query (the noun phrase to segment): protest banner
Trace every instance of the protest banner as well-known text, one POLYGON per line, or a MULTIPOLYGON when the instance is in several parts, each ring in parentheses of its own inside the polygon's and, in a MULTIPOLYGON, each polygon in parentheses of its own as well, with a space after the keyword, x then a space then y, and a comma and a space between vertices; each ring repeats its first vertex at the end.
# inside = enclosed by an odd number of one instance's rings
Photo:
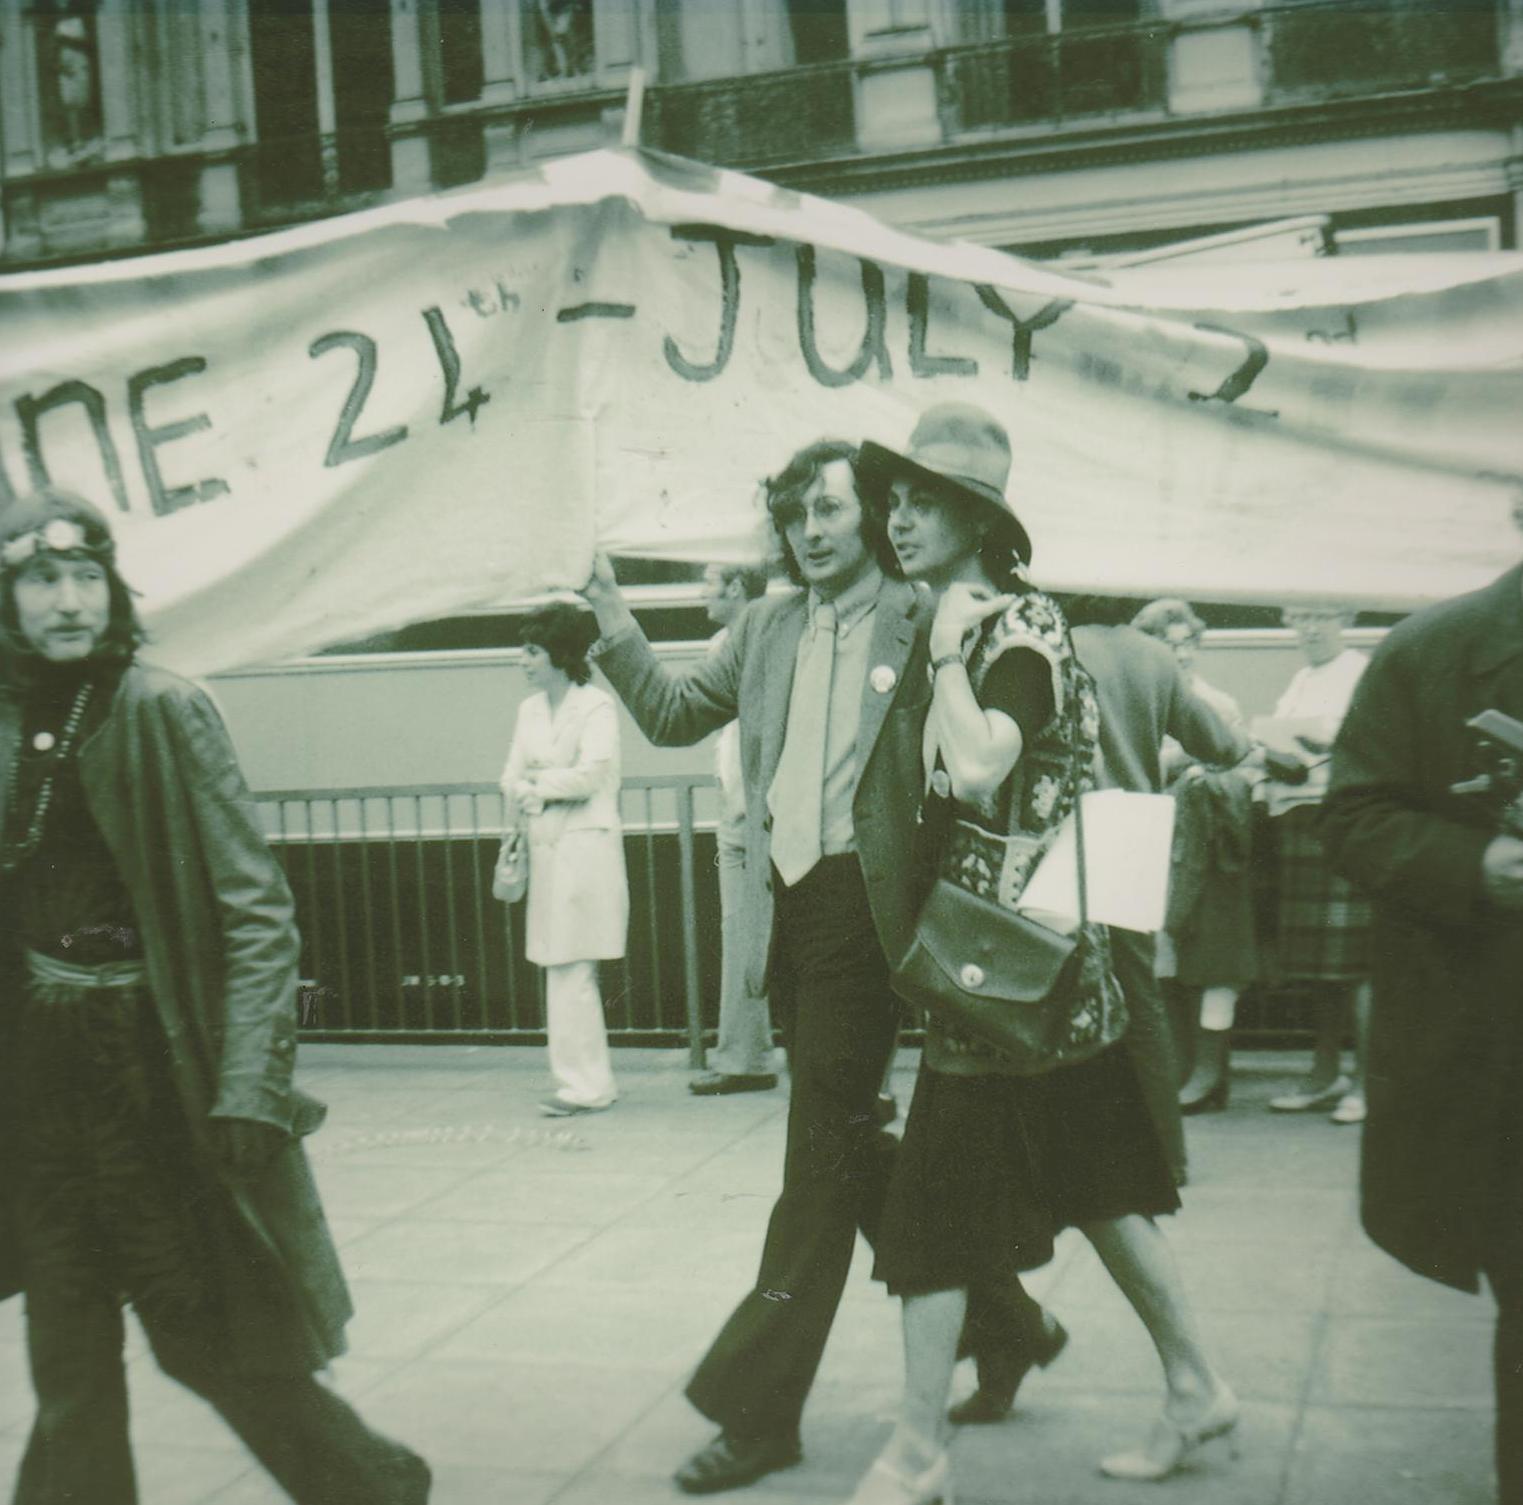
POLYGON ((950 397, 983 404, 1010 428, 1016 455, 1010 490, 1035 540, 1034 575, 1052 588, 1274 602, 1328 596, 1368 606, 1407 606, 1482 584, 1517 553, 1510 518, 1523 478, 1523 255, 1452 255, 1068 273, 984 248, 919 240, 844 206, 649 152, 613 151, 562 159, 507 182, 212 247, 0 277, 0 503, 49 478, 101 501, 116 517, 125 571, 143 593, 159 659, 196 674, 266 661, 586 577, 592 549, 696 561, 752 557, 760 540, 758 482, 800 445, 825 434, 902 445, 923 406, 950 397))

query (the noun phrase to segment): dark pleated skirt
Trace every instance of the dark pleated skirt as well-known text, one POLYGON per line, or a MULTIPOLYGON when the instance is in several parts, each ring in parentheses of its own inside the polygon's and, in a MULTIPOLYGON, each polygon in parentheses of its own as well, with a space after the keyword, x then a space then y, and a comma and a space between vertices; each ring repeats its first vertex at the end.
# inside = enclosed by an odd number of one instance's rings
POLYGON ((1114 1046, 1090 1061, 1037 1077, 952 1075, 922 1066, 883 1216, 874 1274, 896 1296, 959 1288, 1043 1265, 1052 1258, 1055 1235, 1065 1227, 1133 1214, 1160 1216, 1180 1207, 1175 1184, 1124 1045, 1114 1046))

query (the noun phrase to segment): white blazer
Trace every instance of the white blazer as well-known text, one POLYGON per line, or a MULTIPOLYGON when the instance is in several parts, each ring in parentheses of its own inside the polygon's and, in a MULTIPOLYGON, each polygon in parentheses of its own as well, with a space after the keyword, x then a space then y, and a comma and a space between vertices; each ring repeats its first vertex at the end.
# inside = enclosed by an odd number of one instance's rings
POLYGON ((572 685, 553 714, 545 693, 534 694, 521 704, 501 784, 508 802, 509 820, 528 831, 530 860, 525 953, 531 962, 549 967, 574 961, 620 958, 624 953, 628 919, 628 897, 618 799, 621 778, 618 716, 613 700, 598 687, 572 685), (544 809, 526 814, 518 809, 514 791, 520 782, 531 777, 544 809))

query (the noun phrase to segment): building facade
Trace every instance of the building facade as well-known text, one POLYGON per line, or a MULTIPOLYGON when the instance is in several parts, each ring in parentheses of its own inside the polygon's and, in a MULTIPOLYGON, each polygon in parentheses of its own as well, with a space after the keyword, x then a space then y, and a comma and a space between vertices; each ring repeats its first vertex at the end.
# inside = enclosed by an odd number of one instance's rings
POLYGON ((0 0, 0 265, 29 266, 216 239, 508 175, 546 157, 618 141, 633 70, 645 77, 643 143, 857 203, 897 226, 1042 255, 1115 254, 1295 217, 1319 216, 1342 250, 1514 248, 1523 204, 1523 0, 0 0))

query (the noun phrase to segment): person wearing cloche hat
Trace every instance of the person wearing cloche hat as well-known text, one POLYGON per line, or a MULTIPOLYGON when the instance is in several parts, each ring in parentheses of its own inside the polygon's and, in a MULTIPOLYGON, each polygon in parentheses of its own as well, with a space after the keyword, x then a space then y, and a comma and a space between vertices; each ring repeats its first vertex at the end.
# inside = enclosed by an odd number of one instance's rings
MULTIPOLYGON (((969 403, 945 402, 927 409, 916 423, 906 450, 902 454, 870 441, 861 445, 860 466, 866 487, 879 497, 898 481, 951 504, 982 534, 981 563, 1000 591, 1014 587, 1032 561, 1032 538, 1006 495, 1012 460, 1010 440, 1005 427, 983 409, 969 403)), ((913 573, 900 549, 900 566, 913 573)))
POLYGON ((202 690, 136 656, 143 637, 105 515, 74 493, 50 487, 0 508, 0 998, 0 1296, 23 1290, 36 1415, 13 1497, 17 1505, 137 1500, 129 1434, 121 1302, 131 1303, 162 1369, 214 1405, 289 1495, 305 1505, 424 1505, 430 1470, 412 1450, 378 1435, 313 1374, 341 1352, 351 1306, 301 1144, 325 1110, 293 1087, 298 943, 289 888, 265 841, 220 715, 202 690))
MULTIPOLYGON (((944 1411, 959 1348, 974 1349, 980 1389, 950 1414, 959 1423, 1002 1418, 1030 1367, 1052 1363, 1067 1341, 1061 1325, 1020 1291, 1015 1272, 1047 1263, 1060 1229, 1080 1226, 1144 1318, 1164 1365, 1169 1388, 1162 1421, 1145 1447, 1104 1459, 1106 1473, 1133 1479, 1163 1479, 1201 1444, 1235 1426, 1238 1403, 1203 1351, 1155 1216, 1179 1207, 1173 1176, 1120 1032, 1126 1016, 1104 926, 1091 922, 1075 989, 1074 1018, 1095 1022, 1104 1050, 1041 1078, 1023 1077, 1018 1064, 931 1015, 921 1071, 879 1227, 874 1275, 903 1301, 907 1379, 897 1427, 853 1496, 852 1505, 923 1505, 951 1494, 944 1411)), ((1000 885, 1016 888, 1095 777, 1099 718, 1093 680, 1078 661, 1061 609, 1025 578, 1032 540, 1007 498, 1011 453, 1007 431, 991 414, 966 403, 943 403, 923 413, 903 454, 875 445, 863 446, 864 481, 908 580, 927 586, 935 605, 929 639, 931 694, 923 741, 927 832, 981 831, 975 861, 945 838, 933 863, 961 887, 981 860, 1000 865, 1001 836, 1009 832, 1000 885)))

